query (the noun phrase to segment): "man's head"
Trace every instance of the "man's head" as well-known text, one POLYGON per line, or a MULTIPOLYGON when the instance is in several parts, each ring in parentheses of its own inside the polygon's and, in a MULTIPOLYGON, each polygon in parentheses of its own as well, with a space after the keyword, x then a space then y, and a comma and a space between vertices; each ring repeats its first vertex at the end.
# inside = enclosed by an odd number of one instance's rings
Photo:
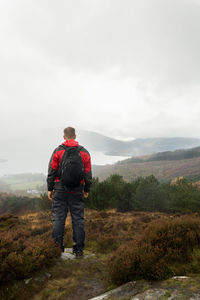
POLYGON ((64 129, 64 134, 63 138, 67 140, 72 139, 76 139, 75 129, 72 127, 68 127, 64 129))

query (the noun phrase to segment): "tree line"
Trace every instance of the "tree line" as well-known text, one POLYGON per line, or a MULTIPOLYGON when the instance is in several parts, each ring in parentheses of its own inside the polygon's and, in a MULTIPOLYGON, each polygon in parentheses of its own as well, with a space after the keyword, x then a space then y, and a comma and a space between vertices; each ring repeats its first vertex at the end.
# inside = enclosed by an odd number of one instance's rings
MULTIPOLYGON (((90 191, 89 196, 85 201, 85 207, 88 208, 98 210, 115 209, 120 212, 137 211, 157 211, 171 213, 179 212, 184 213, 200 211, 200 190, 189 180, 184 178, 179 180, 174 184, 161 182, 153 175, 145 177, 140 177, 130 182, 126 182, 121 175, 114 174, 100 182, 98 177, 94 177, 93 180, 90 191)), ((46 193, 42 193, 39 197, 32 198, 13 195, 12 194, 0 193, 0 215, 7 212, 14 213, 18 213, 29 210, 47 210, 51 209, 52 202, 48 198, 46 193)))
POLYGON ((136 179, 129 182, 124 181, 123 177, 117 174, 113 174, 103 181, 99 181, 98 177, 94 178, 89 196, 85 203, 86 207, 98 210, 102 210, 110 208, 114 208, 121 212, 125 212, 135 210, 169 212, 194 212, 200 210, 200 190, 195 186, 189 180, 185 179, 178 180, 175 184, 165 183, 159 182, 157 178, 153 175, 145 177, 139 177, 136 179))

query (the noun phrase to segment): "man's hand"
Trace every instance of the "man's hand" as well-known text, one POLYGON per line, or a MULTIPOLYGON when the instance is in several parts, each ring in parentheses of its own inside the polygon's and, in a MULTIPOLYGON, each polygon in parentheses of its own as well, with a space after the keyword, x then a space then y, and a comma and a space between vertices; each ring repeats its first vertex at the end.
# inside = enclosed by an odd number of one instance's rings
POLYGON ((52 195, 53 197, 53 191, 48 191, 48 199, 52 201, 53 200, 52 195))
POLYGON ((83 192, 84 199, 85 198, 87 198, 89 194, 88 192, 83 192))

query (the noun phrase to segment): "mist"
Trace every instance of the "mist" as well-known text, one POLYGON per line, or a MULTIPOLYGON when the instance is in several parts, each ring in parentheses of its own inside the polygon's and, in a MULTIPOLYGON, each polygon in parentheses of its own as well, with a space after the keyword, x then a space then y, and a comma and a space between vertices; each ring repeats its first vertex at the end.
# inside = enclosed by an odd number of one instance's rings
MULTIPOLYGON (((1 135, 0 160, 8 160, 0 163, 0 173, 19 172, 45 172, 51 152, 63 141, 62 130, 68 126, 83 130, 93 131, 115 139, 130 140, 137 138, 164 137, 189 137, 200 138, 200 125, 199 121, 200 101, 200 2, 193 0, 142 0, 138 1, 102 0, 49 1, 2 0, 0 4, 0 37, 1 41, 0 54, 0 87, 1 117, 0 121, 1 135)), ((121 157, 105 156, 101 153, 93 153, 93 163, 97 164, 112 163, 121 157)))

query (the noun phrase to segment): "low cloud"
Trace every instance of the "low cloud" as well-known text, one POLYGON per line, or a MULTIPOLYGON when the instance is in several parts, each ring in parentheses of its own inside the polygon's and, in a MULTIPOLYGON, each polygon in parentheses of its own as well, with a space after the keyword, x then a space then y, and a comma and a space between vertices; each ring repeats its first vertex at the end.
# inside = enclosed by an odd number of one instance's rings
POLYGON ((0 25, 2 29, 0 33, 1 42, 0 55, 1 70, 0 77, 1 121, 1 139, 5 146, 0 151, 0 157, 6 153, 6 147, 10 147, 14 139, 37 138, 39 132, 69 125, 79 128, 95 131, 110 136, 118 138, 165 136, 190 136, 199 137, 200 127, 198 119, 200 108, 199 100, 200 88, 200 6, 198 1, 184 0, 142 0, 138 1, 104 0, 45 1, 5 0, 0 3, 0 25))

